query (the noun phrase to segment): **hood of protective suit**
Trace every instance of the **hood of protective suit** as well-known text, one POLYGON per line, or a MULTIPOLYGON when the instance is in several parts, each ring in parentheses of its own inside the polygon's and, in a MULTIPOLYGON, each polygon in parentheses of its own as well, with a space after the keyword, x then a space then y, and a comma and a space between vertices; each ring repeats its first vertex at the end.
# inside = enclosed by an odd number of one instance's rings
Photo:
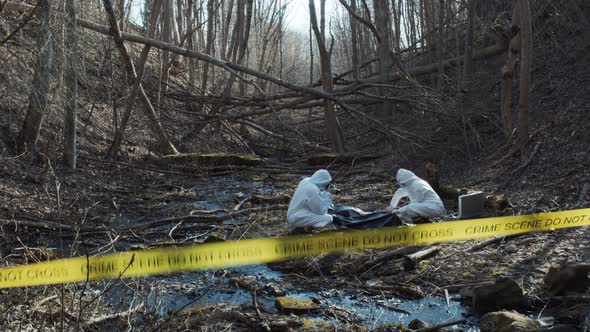
POLYGON ((397 180, 401 187, 402 186, 406 186, 413 181, 419 179, 414 173, 408 170, 401 168, 400 168, 397 173, 397 177, 396 175, 397 180))
POLYGON ((316 185, 320 188, 324 188, 330 183, 332 179, 328 171, 323 169, 315 172, 309 179, 310 182, 316 185))
POLYGON ((331 181, 331 175, 325 170, 318 170, 313 176, 304 178, 300 183, 296 189, 291 200, 287 213, 287 220, 292 226, 299 227, 311 226, 312 227, 324 227, 332 222, 332 216, 326 213, 332 204, 331 199, 331 194, 327 191, 323 191, 331 181))

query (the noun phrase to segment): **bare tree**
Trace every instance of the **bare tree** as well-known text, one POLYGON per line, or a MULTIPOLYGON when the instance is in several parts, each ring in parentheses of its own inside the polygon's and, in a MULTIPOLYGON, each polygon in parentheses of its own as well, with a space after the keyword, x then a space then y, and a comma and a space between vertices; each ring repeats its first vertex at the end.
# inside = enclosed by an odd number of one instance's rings
MULTIPOLYGON (((137 74, 135 66, 128 52, 119 29, 113 9, 111 0, 103 0, 103 2, 109 23, 110 30, 127 72, 128 83, 132 86, 135 81, 140 80, 137 74)), ((141 99, 145 107, 143 108, 152 125, 152 129, 157 136, 159 147, 164 153, 177 154, 178 152, 166 134, 163 127, 158 119, 154 108, 143 88, 140 81, 138 87, 141 99)), ((117 150, 110 154, 116 154, 117 150)))
MULTIPOLYGON (((170 52, 166 50, 161 51, 160 66, 160 83, 158 87, 158 91, 156 105, 156 109, 160 110, 162 101, 161 100, 166 88, 168 84, 170 64, 170 52)), ((172 0, 163 0, 162 5, 163 6, 161 20, 161 38, 163 42, 168 43, 173 39, 171 38, 172 32, 172 27, 173 7, 172 0)))
MULTIPOLYGON (((129 91, 129 95, 127 98, 125 111, 121 119, 121 123, 119 129, 115 131, 115 136, 112 143, 107 152, 107 157, 113 159, 117 156, 124 138, 124 134, 129 120, 135 105, 141 82, 142 81, 146 63, 151 47, 152 46, 146 45, 143 48, 136 66, 137 74, 137 78, 133 83, 129 91)), ((148 28, 147 38, 153 38, 156 29, 157 21, 159 17, 161 9, 162 0, 154 0, 151 3, 150 16, 150 20, 147 24, 148 28)))
MULTIPOLYGON (((358 37, 358 23, 356 19, 354 19, 353 15, 349 13, 349 18, 351 34, 352 63, 353 75, 354 80, 358 81, 360 77, 359 64, 359 54, 358 50, 359 46, 358 37)), ((356 13, 357 9, 356 0, 351 0, 351 11, 356 13)))
POLYGON ((39 51, 29 97, 29 103, 27 113, 21 130, 17 139, 17 150, 20 152, 30 151, 35 153, 40 130, 44 117, 47 114, 49 105, 48 100, 48 96, 51 80, 51 69, 53 61, 53 47, 52 34, 50 28, 51 6, 49 0, 40 0, 38 8, 38 15, 41 23, 38 29, 37 40, 37 44, 39 51))
MULTIPOLYGON (((214 40, 215 33, 214 35, 215 7, 215 0, 208 0, 207 5, 207 27, 206 44, 205 53, 211 55, 213 54, 214 40)), ((205 93, 208 84, 209 68, 209 62, 204 62, 203 67, 201 81, 201 90, 205 93)), ((197 111, 200 113, 202 109, 202 104, 197 111)))
POLYGON ((77 66, 78 62, 78 44, 76 28, 76 12, 74 0, 66 0, 66 6, 67 16, 65 24, 65 43, 66 49, 65 78, 65 100, 64 107, 65 111, 64 126, 64 136, 63 159, 65 165, 72 169, 76 169, 76 123, 77 113, 78 91, 77 87, 78 83, 77 66))
POLYGON ((515 76, 516 64, 521 47, 520 18, 520 11, 517 0, 513 0, 513 9, 511 27, 512 36, 510 41, 506 59, 506 63, 502 68, 501 99, 501 114, 504 132, 507 140, 511 139, 513 128, 513 119, 511 106, 513 89, 513 80, 515 76))
POLYGON ((438 13, 438 40, 436 43, 437 54, 439 66, 437 84, 439 89, 443 88, 444 80, 444 55, 445 43, 444 32, 445 10, 445 0, 439 0, 438 13))
MULTIPOLYGON (((317 19, 314 0, 309 0, 309 4, 311 25, 314 32, 319 52, 322 87, 325 92, 329 93, 333 91, 333 85, 332 76, 330 55, 326 46, 324 34, 320 30, 317 19)), ((328 137, 331 143, 332 148, 338 152, 345 152, 345 143, 341 128, 335 111, 333 101, 324 98, 324 115, 328 133, 328 137)), ((322 17, 322 22, 325 20, 322 17)))
POLYGON ((522 48, 520 68, 519 97, 518 128, 518 139, 521 149, 523 157, 529 137, 529 102, 532 50, 532 30, 529 0, 518 0, 521 20, 521 44, 522 48))
MULTIPOLYGON (((194 18, 193 20, 194 6, 194 0, 188 0, 186 8, 186 21, 187 25, 186 27, 187 31, 190 35, 188 37, 187 48, 190 50, 194 50, 194 39, 195 39, 193 31, 193 24, 194 18)), ((189 82, 193 87, 195 83, 195 62, 193 58, 188 58, 189 82)))
POLYGON ((391 7, 392 13, 394 28, 394 34, 395 32, 394 41, 394 47, 395 53, 399 56, 401 50, 400 46, 401 40, 401 14, 402 0, 398 0, 397 7, 396 4, 396 0, 391 1, 392 5, 391 7))
MULTIPOLYGON (((374 0, 373 3, 375 14, 375 25, 378 35, 378 39, 377 52, 379 60, 379 70, 382 82, 386 82, 390 79, 393 63, 393 59, 390 47, 391 43, 391 31, 389 27, 389 23, 391 20, 391 14, 388 5, 381 0, 374 0)), ((383 101, 381 105, 381 110, 382 116, 386 116, 391 111, 391 103, 387 101, 383 101)), ((378 91, 379 95, 385 95, 385 89, 379 86, 378 91)))
POLYGON ((474 27, 476 7, 476 0, 468 0, 467 24, 466 31, 465 43, 464 60, 464 77, 468 78, 472 75, 474 71, 473 50, 473 45, 474 27))

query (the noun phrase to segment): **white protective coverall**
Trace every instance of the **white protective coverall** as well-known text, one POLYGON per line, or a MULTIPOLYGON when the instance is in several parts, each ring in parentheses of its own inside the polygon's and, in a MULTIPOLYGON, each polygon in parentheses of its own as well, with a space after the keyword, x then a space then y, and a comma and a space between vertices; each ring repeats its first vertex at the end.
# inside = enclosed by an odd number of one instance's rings
POLYGON ((405 169, 399 169, 397 173, 397 180, 400 187, 394 194, 389 205, 388 210, 392 211, 398 214, 402 220, 411 222, 413 217, 423 217, 428 218, 440 216, 444 210, 444 206, 440 198, 428 183, 410 171, 405 169), (399 200, 404 197, 409 197, 411 203, 396 210, 399 200))
POLYGON ((324 170, 318 170, 310 177, 306 177, 300 182, 293 195, 287 213, 287 219, 289 224, 296 227, 322 227, 326 226, 332 222, 332 216, 327 213, 328 209, 332 204, 330 192, 326 191, 328 186, 331 181, 331 177, 328 171, 324 170))

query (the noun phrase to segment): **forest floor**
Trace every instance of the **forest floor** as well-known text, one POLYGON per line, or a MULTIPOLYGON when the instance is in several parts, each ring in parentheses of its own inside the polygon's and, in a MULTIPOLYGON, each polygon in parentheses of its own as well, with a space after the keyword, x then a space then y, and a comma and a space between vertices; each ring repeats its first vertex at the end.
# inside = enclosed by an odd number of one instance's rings
MULTIPOLYGON (((544 287, 543 278, 550 267, 568 263, 590 262, 590 240, 584 227, 505 238, 481 249, 475 247, 483 241, 443 242, 437 255, 418 264, 415 270, 404 270, 403 255, 417 251, 424 247, 355 250, 250 267, 116 280, 0 291, 0 316, 6 317, 0 325, 3 330, 52 330, 63 326, 92 330, 116 329, 189 330, 198 327, 204 330, 236 330, 253 329, 322 331, 327 328, 341 330, 395 330, 407 325, 412 318, 419 318, 431 324, 465 319, 460 329, 477 329, 480 313, 465 300, 460 302, 459 292, 463 287, 491 283, 501 277, 513 279, 522 287, 530 304, 517 310, 533 318, 552 316, 555 322, 581 327, 590 310, 590 301, 580 305, 579 299, 590 296, 588 289, 563 297, 552 297, 544 287), (274 297, 286 294, 301 299, 312 299, 318 308, 298 315, 280 313, 274 306, 274 297)), ((235 239, 284 236, 293 232, 286 222, 286 210, 290 195, 302 177, 312 174, 316 168, 303 163, 285 164, 268 160, 257 166, 222 166, 205 167, 188 163, 163 164, 154 159, 118 162, 81 158, 79 170, 72 173, 48 165, 28 167, 18 159, 0 160, 3 181, 0 186, 2 227, 1 253, 4 264, 13 265, 54 258, 105 253, 163 246, 196 244, 209 239, 235 239), (231 219, 221 217, 219 221, 205 224, 181 219, 196 210, 233 209, 241 203, 238 210, 253 209, 251 213, 231 219), (133 226, 177 216, 157 227, 143 228, 133 226), (86 232, 87 227, 104 226, 105 232, 86 232), (61 238, 55 224, 74 226, 62 229, 61 238), (134 232, 123 232, 120 227, 133 228, 134 232)), ((382 209, 388 202, 395 187, 384 162, 378 160, 371 162, 329 165, 341 193, 333 197, 336 204, 356 206, 367 211, 382 209)), ((523 200, 510 200, 511 206, 504 211, 486 210, 486 216, 520 214, 531 210, 531 202, 542 201, 542 193, 532 189, 517 195, 523 200)), ((444 184, 481 190, 489 194, 503 194, 466 180, 462 182, 444 184)), ((452 220, 457 214, 455 200, 446 200, 445 220, 452 220)), ((534 206, 536 212, 558 210, 553 204, 534 206)))
MULTIPOLYGON (((0 331, 109 330, 176 330, 231 331, 235 330, 326 331, 406 330, 411 319, 419 318, 430 324, 460 320, 454 327, 465 330, 478 330, 480 314, 465 297, 465 288, 507 279, 514 280, 523 290, 528 303, 517 308, 518 312, 552 325, 565 324, 582 332, 590 329, 590 291, 588 287, 554 297, 545 287, 543 279, 550 268, 567 264, 590 263, 590 238, 587 227, 506 237, 479 249, 484 240, 440 243, 438 254, 419 263, 414 270, 404 270, 403 255, 424 248, 414 247, 357 250, 254 266, 174 274, 0 290, 0 331), (312 300, 317 308, 296 314, 280 313, 275 307, 275 297, 283 295, 312 300)), ((89 72, 81 81, 81 122, 78 170, 71 172, 45 160, 32 163, 22 156, 14 157, 13 144, 25 113, 30 86, 28 80, 15 80, 32 69, 35 30, 26 28, 19 44, 15 44, 0 65, 0 111, 0 262, 7 267, 52 259, 160 247, 198 244, 204 241, 286 236, 294 231, 286 223, 287 203, 298 182, 319 168, 306 163, 266 160, 258 166, 171 164, 131 151, 152 141, 140 117, 132 119, 136 131, 129 133, 125 155, 113 163, 99 158, 111 140, 111 101, 121 96, 108 96, 110 81, 103 77, 99 54, 88 53, 89 72), (206 223, 193 222, 187 217, 194 210, 233 210, 251 212, 234 218, 225 218, 227 211, 215 213, 219 220, 206 223), (143 227, 154 221, 162 221, 158 227, 143 227)), ((441 185, 481 190, 487 195, 504 195, 510 204, 506 210, 485 210, 485 216, 514 215, 589 207, 589 198, 578 199, 590 179, 590 70, 588 27, 572 21, 570 26, 559 23, 573 15, 555 15, 536 31, 530 104, 531 137, 524 155, 504 143, 498 118, 501 58, 480 61, 476 79, 466 85, 464 106, 478 143, 460 156, 450 153, 463 143, 461 133, 450 131, 440 138, 442 150, 419 152, 440 156, 441 185)), ((367 211, 384 209, 394 190, 393 165, 409 161, 395 162, 385 157, 378 160, 327 165, 342 193, 334 196, 335 204, 355 206, 367 211)), ((62 123, 56 102, 42 129, 41 150, 47 160, 58 160, 62 123)), ((445 200, 446 211, 439 222, 457 217, 456 200, 445 200)), ((99 43, 88 39, 87 50, 99 49, 99 43)))

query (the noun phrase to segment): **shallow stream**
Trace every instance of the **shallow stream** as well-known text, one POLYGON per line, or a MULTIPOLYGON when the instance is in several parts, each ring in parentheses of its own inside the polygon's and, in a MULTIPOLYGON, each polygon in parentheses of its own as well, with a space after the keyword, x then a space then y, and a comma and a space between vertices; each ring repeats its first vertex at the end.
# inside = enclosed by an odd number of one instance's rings
MULTIPOLYGON (((116 311, 128 310, 141 302, 145 304, 147 311, 161 317, 183 308, 197 306, 204 306, 222 303, 237 305, 253 303, 252 291, 235 285, 231 278, 237 278, 257 287, 257 301, 262 311, 275 312, 275 296, 285 296, 312 300, 322 308, 335 308, 340 312, 346 313, 347 318, 370 328, 386 324, 407 324, 413 319, 420 319, 430 324, 463 319, 469 316, 468 309, 452 296, 449 301, 444 297, 427 297, 416 300, 409 300, 393 297, 375 297, 364 294, 358 289, 336 289, 327 284, 324 290, 313 291, 300 282, 296 285, 291 282, 287 276, 264 265, 255 265, 222 270, 184 273, 171 275, 153 276, 140 279, 116 281, 102 297, 104 304, 116 311), (390 308, 397 308, 410 313, 401 313, 390 308)), ((261 181, 238 180, 233 178, 217 178, 202 184, 192 185, 190 191, 195 192, 187 197, 176 197, 166 200, 166 209, 178 208, 201 209, 211 210, 233 208, 237 202, 248 194, 269 195, 273 194, 273 187, 261 181)), ((130 215, 122 214, 120 218, 121 223, 132 223, 136 220, 147 220, 148 216, 130 215)), ((306 317, 313 319, 323 319, 335 323, 339 318, 322 316, 321 310, 306 317)), ((116 246, 118 250, 126 250, 135 244, 120 240, 116 246)), ((460 327, 465 330, 478 330, 473 324, 469 322, 460 327)), ((231 219, 224 223, 239 223, 239 219, 231 219)), ((98 294, 103 291, 105 287, 93 290, 98 294)))

